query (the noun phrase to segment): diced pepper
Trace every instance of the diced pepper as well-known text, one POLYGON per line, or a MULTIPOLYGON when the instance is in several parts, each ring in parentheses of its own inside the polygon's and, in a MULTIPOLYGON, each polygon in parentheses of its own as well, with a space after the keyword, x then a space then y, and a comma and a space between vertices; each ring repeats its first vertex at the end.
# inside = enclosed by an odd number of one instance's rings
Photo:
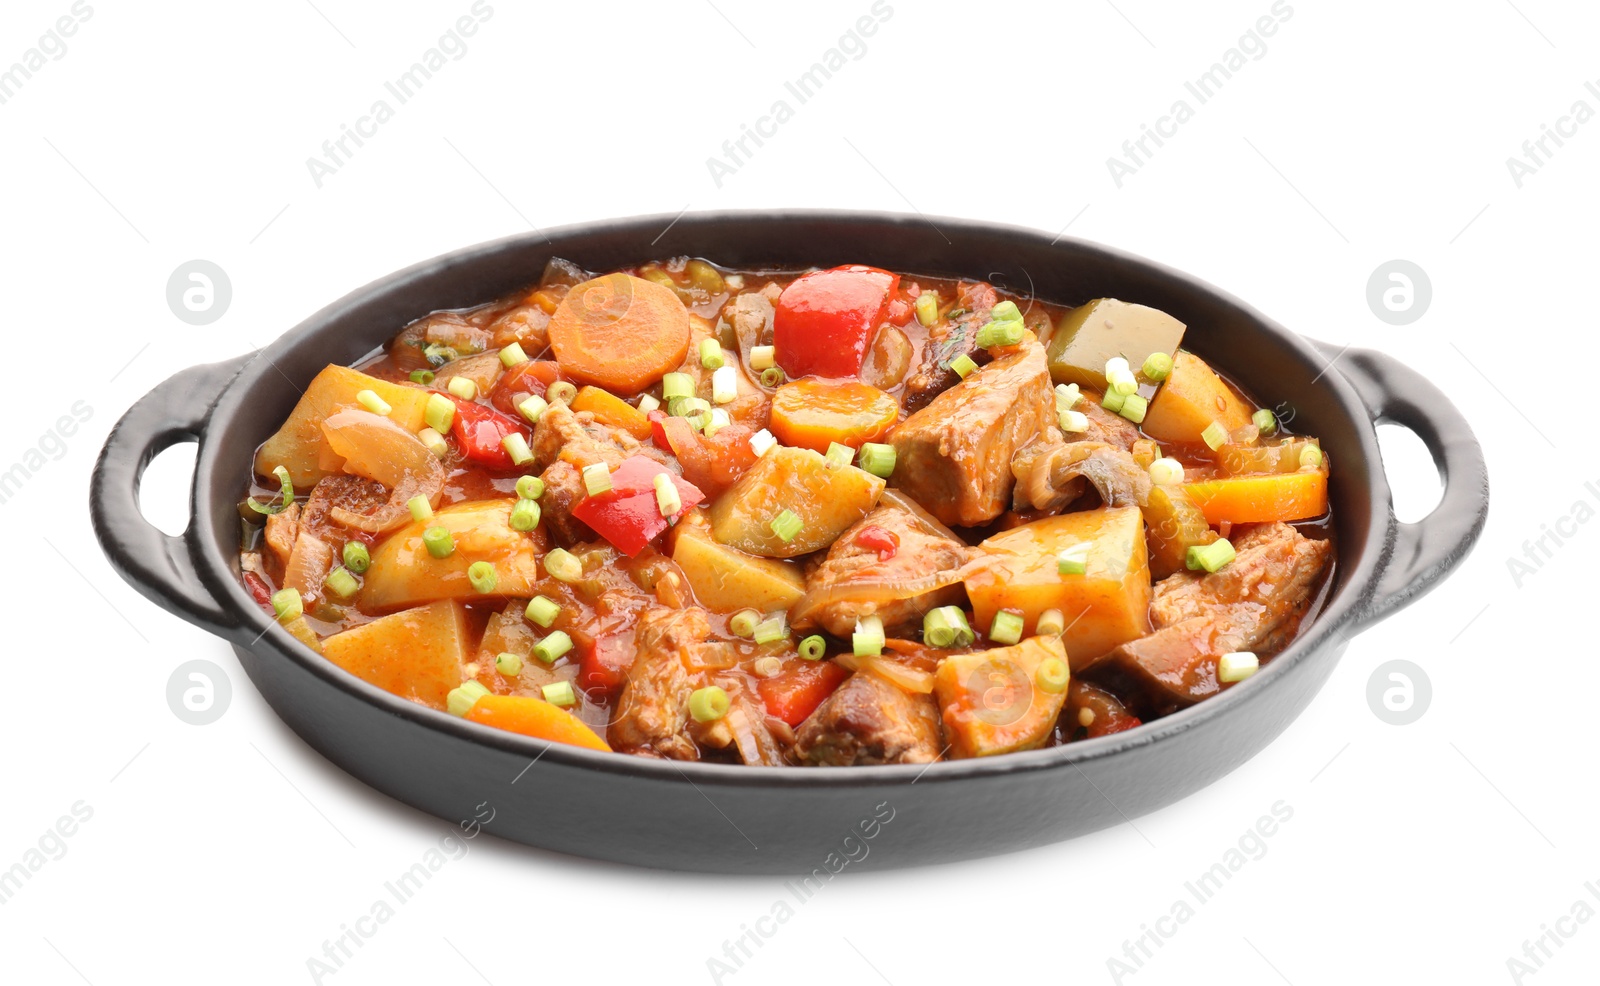
POLYGON ((450 429, 461 451, 469 460, 491 468, 511 470, 516 464, 502 444, 505 437, 513 433, 521 434, 526 440, 531 434, 523 423, 487 405, 452 397, 457 409, 450 429))
POLYGON ((678 491, 683 509, 692 508, 704 499, 704 494, 695 486, 672 473, 666 466, 644 455, 635 455, 624 461, 611 475, 611 490, 585 498, 572 507, 572 515, 587 524, 625 555, 634 556, 669 526, 669 519, 662 516, 657 503, 654 481, 657 475, 667 475, 678 491))
POLYGON ((619 690, 625 682, 628 671, 636 656, 633 629, 622 632, 603 634, 594 639, 592 645, 582 650, 576 686, 585 692, 597 690, 610 694, 619 690))
POLYGON ((586 386, 579 390, 571 405, 573 412, 588 411, 599 421, 624 430, 640 441, 653 437, 651 422, 643 412, 601 388, 586 386))
POLYGON ((889 302, 898 285, 899 275, 868 266, 850 265, 805 274, 790 284, 779 297, 774 318, 774 340, 777 364, 793 379, 813 374, 834 377, 856 376, 879 325, 884 322, 889 302))
POLYGON ((776 676, 760 680, 756 685, 769 714, 780 719, 792 727, 797 727, 850 676, 850 671, 832 661, 804 661, 789 668, 776 676))

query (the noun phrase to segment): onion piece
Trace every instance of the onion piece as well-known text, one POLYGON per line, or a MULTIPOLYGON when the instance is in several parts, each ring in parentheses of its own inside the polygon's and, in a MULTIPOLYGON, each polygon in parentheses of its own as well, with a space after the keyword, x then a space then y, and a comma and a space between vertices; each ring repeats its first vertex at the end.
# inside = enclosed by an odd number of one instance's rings
POLYGON ((898 580, 869 579, 839 582, 810 589, 789 609, 791 626, 804 624, 819 609, 838 602, 852 602, 864 600, 889 601, 908 599, 962 582, 966 570, 965 566, 923 576, 898 580))
POLYGON ((885 488, 880 497, 880 505, 885 501, 899 507, 917 519, 927 532, 961 543, 965 543, 963 539, 957 535, 914 500, 891 488, 885 488))
POLYGON ((351 408, 334 413, 321 424, 330 448, 345 459, 344 471, 382 484, 390 490, 389 502, 371 514, 360 514, 339 506, 332 507, 327 514, 336 523, 369 533, 382 534, 412 521, 408 501, 419 495, 426 496, 431 506, 437 507, 442 495, 446 474, 440 462, 420 440, 390 419, 370 412, 351 408))
POLYGON ((283 588, 297 590, 303 599, 319 598, 323 596, 323 581, 333 565, 333 548, 312 533, 301 529, 285 567, 283 588))
POLYGON ((909 667, 902 663, 882 655, 858 657, 848 652, 834 657, 835 662, 853 671, 871 673, 889 682, 904 691, 915 694, 931 694, 934 687, 934 675, 929 672, 909 667))

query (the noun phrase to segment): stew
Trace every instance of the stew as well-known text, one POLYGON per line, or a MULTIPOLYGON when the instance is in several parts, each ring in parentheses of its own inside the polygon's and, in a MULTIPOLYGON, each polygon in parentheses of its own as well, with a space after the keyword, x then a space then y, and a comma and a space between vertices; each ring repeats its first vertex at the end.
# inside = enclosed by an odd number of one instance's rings
POLYGON ((1184 347, 1185 324, 1171 313, 1108 297, 1069 308, 1009 294, 988 283, 917 276, 858 265, 800 272, 726 270, 700 259, 680 258, 597 275, 554 259, 531 289, 469 310, 430 313, 354 368, 330 365, 313 379, 285 422, 260 448, 242 514, 241 578, 257 600, 296 638, 345 670, 399 696, 492 727, 577 746, 655 757, 775 766, 922 763, 1059 745, 1126 730, 1233 688, 1289 643, 1314 613, 1333 566, 1327 454, 1184 347))

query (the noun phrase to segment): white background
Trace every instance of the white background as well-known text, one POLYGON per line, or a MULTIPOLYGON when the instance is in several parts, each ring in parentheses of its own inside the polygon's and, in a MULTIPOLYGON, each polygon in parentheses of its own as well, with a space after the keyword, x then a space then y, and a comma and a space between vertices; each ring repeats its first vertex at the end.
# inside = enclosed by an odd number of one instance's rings
MULTIPOLYGON (((1113 982, 1108 964, 1279 800, 1294 817, 1126 983, 1515 982, 1506 961, 1571 910, 1600 870, 1592 829, 1593 567, 1600 531, 1588 524, 1519 588, 1506 566, 1600 481, 1587 430, 1599 121, 1585 125, 1519 189, 1505 162, 1568 110, 1600 72, 1593 5, 1529 0, 1442 4, 1292 0, 1292 16, 1253 59, 1120 189, 1105 165, 1270 9, 1270 0, 927 4, 898 0, 874 37, 721 188, 705 164, 865 14, 868 1, 494 5, 468 47, 318 189, 305 165, 465 13, 471 1, 120 5, 94 0, 92 17, 0 110, 0 246, 12 361, 0 470, 20 460, 78 399, 94 416, 1 510, 7 530, 0 870, 19 860, 78 801, 94 814, 0 911, 0 977, 13 983, 307 983, 306 963, 452 827, 373 794, 315 755, 271 715, 225 645, 136 596, 108 568, 87 526, 87 477, 103 438, 125 407, 177 369, 254 350, 346 291, 427 256, 537 226, 687 208, 861 207, 998 220, 1103 241, 1201 275, 1312 338, 1386 350, 1428 374, 1470 419, 1490 458, 1495 507, 1476 553, 1438 591, 1356 639, 1324 692, 1278 741, 1230 777, 1167 810, 1071 843, 981 862, 837 878, 727 982, 1113 982), (1432 278, 1433 305, 1414 325, 1386 326, 1366 305, 1368 275, 1394 257, 1418 262, 1432 278), (195 657, 216 661, 232 680, 233 703, 215 725, 187 726, 167 708, 168 675, 195 657), (232 305, 214 325, 191 327, 169 312, 164 285, 177 265, 201 257, 232 278, 232 305), (1387 726, 1368 708, 1367 679, 1391 658, 1415 660, 1432 680, 1432 706, 1413 726, 1387 726)), ((705 962, 784 893, 778 880, 705 878, 587 863, 480 837, 324 983, 712 982, 705 962)), ((0 11, 0 67, 32 47, 70 3, 11 0, 0 11)), ((1579 925, 1530 982, 1589 982, 1600 965, 1600 920, 1579 925)), ((1433 472, 1415 440, 1385 446, 1406 515, 1421 517, 1437 494, 1433 472)), ((187 477, 179 456, 165 457, 146 480, 150 516, 180 530, 187 477)))

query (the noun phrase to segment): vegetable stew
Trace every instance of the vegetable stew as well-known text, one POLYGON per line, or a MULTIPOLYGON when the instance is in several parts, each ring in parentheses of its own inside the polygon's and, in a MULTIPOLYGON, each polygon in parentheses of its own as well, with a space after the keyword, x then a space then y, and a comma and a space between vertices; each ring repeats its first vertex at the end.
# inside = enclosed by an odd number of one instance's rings
POLYGON ((1129 729, 1233 688, 1285 647, 1315 613, 1333 566, 1327 454, 1185 347, 1183 315, 1107 297, 1068 307, 1008 294, 989 283, 917 276, 858 265, 806 271, 731 271, 700 259, 678 258, 599 275, 553 259, 531 289, 468 310, 432 312, 355 367, 327 366, 256 455, 254 479, 241 506, 243 583, 290 634, 348 672, 392 693, 483 725, 571 745, 653 757, 779 766, 923 763, 1058 745, 1129 729))

